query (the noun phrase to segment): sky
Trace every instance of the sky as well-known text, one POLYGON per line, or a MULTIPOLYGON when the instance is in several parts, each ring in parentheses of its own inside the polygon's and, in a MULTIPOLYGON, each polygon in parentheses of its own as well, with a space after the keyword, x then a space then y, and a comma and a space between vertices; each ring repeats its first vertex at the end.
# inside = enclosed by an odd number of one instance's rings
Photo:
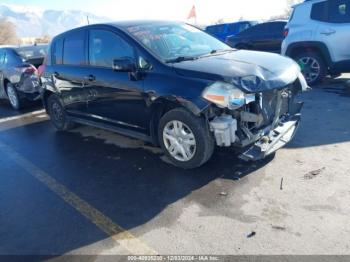
POLYGON ((263 20, 281 14, 287 6, 287 0, 0 0, 0 3, 3 3, 27 6, 29 8, 65 10, 68 9, 87 11, 100 16, 105 16, 115 20, 144 19, 157 19, 180 20, 186 20, 189 13, 193 5, 195 5, 197 14, 197 23, 202 24, 213 23, 219 19, 223 19, 228 22, 237 20, 241 18, 252 20, 263 20))

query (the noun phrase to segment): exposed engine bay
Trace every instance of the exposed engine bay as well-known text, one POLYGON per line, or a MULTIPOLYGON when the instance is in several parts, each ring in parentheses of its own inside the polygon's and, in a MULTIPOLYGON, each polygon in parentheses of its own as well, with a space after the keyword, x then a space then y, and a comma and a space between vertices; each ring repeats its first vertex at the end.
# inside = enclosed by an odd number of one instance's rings
POLYGON ((248 148, 244 153, 240 155, 240 158, 246 160, 257 160, 262 159, 274 152, 285 145, 292 139, 300 120, 300 112, 304 103, 296 102, 295 98, 298 93, 307 88, 301 78, 297 78, 294 83, 278 89, 273 89, 255 93, 254 99, 250 99, 245 105, 236 110, 222 109, 215 108, 214 113, 216 116, 209 121, 210 129, 213 132, 217 145, 221 147, 228 147, 232 146, 242 148, 248 148))

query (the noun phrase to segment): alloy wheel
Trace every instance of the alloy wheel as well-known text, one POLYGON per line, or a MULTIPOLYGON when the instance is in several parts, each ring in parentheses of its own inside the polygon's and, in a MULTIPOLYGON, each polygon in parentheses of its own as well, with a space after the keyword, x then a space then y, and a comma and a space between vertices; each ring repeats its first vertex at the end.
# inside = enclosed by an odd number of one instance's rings
POLYGON ((52 110, 51 111, 51 115, 56 123, 62 123, 64 119, 64 115, 63 110, 60 104, 56 101, 54 101, 51 106, 52 110))
POLYGON ((320 75, 321 69, 320 62, 319 64, 318 60, 312 57, 301 57, 298 61, 298 63, 301 68, 303 74, 305 78, 308 83, 312 83, 316 81, 320 75))
POLYGON ((17 95, 15 90, 12 85, 8 85, 7 92, 8 97, 11 104, 14 108, 17 108, 19 103, 17 95))
POLYGON ((167 123, 163 130, 163 138, 164 144, 167 150, 172 157, 179 161, 184 162, 191 160, 195 156, 197 146, 195 137, 191 129, 187 125, 182 122, 177 120, 174 120, 167 123))

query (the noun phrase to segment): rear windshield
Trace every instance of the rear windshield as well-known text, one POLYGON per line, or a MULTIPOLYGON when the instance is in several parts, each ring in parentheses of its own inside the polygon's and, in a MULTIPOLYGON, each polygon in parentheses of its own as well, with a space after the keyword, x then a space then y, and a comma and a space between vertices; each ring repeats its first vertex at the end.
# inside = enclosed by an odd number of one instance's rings
POLYGON ((23 47, 17 48, 15 49, 18 54, 23 58, 25 59, 42 58, 46 56, 48 47, 47 45, 41 45, 39 46, 23 47))

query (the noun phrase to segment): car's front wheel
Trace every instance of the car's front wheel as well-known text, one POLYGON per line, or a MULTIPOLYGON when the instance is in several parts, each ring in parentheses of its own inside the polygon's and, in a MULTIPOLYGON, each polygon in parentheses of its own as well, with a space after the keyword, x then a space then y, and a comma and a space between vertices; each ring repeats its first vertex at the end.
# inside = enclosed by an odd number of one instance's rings
POLYGON ((73 123, 68 120, 66 113, 57 95, 53 94, 51 95, 50 95, 47 101, 47 107, 48 111, 51 121, 55 128, 59 131, 65 131, 70 129, 73 128, 73 123))
POLYGON ((13 109, 17 110, 21 109, 22 105, 21 101, 18 95, 17 91, 14 86, 10 83, 7 83, 6 88, 8 98, 11 105, 13 109))
POLYGON ((183 108, 176 108, 166 113, 160 120, 158 133, 159 137, 159 142, 163 150, 170 160, 177 166, 186 169, 190 169, 198 167, 207 162, 213 154, 215 144, 205 120, 192 114, 183 108))

